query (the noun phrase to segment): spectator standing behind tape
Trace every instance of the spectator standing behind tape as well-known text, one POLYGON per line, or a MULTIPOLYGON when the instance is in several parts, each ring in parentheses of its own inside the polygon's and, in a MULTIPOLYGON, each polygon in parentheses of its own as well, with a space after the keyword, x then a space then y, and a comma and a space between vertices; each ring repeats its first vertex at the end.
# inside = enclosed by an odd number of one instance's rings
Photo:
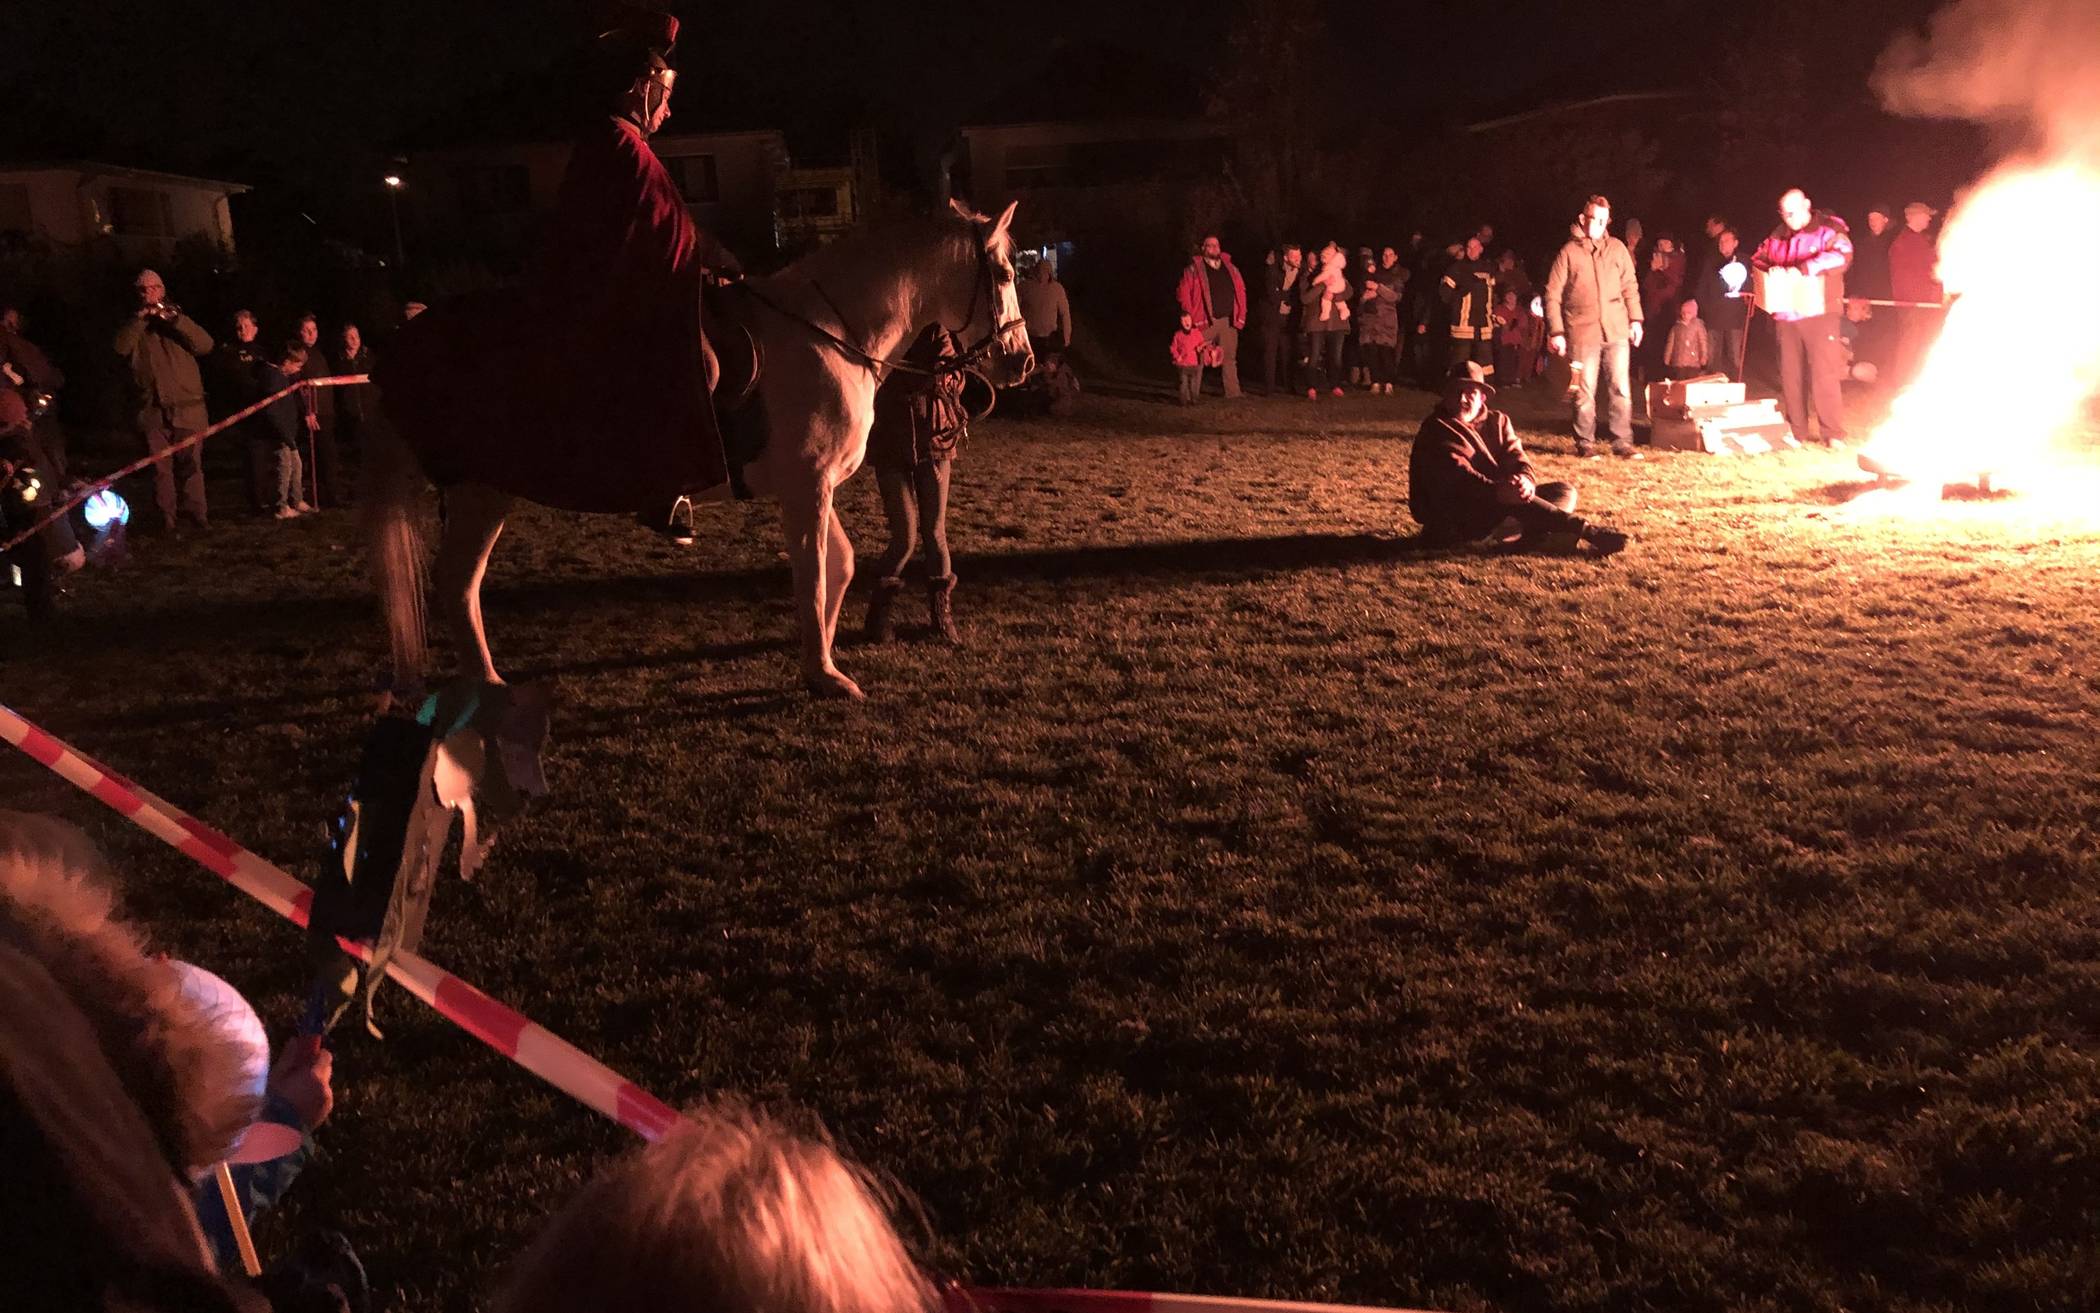
MULTIPOLYGON (((337 388, 322 387, 305 389, 301 395, 309 441, 312 468, 307 471, 308 482, 313 491, 313 504, 318 507, 338 508, 348 504, 338 447, 337 388)), ((308 352, 303 376, 312 378, 331 377, 338 371, 327 350, 321 345, 318 319, 309 313, 299 321, 298 336, 308 352)))
MULTIPOLYGON (((337 447, 345 464, 354 464, 362 459, 365 432, 377 401, 370 383, 333 388, 336 399, 337 447)), ((369 375, 373 366, 372 353, 365 347, 359 325, 346 322, 339 331, 338 350, 333 363, 341 375, 369 375)), ((349 503, 349 491, 355 481, 346 477, 343 481, 344 505, 349 503)))
MULTIPOLYGON (((301 446, 310 430, 306 422, 312 417, 305 403, 305 392, 296 392, 271 402, 259 417, 265 422, 258 439, 268 444, 266 453, 270 475, 268 513, 276 520, 292 519, 315 510, 305 497, 301 446)), ((292 385, 303 373, 311 356, 304 344, 296 340, 285 344, 274 359, 262 358, 254 365, 258 396, 272 396, 292 385)))
POLYGON ((1937 276, 1937 237, 1928 231, 1937 212, 1924 202, 1914 201, 1904 207, 1905 229, 1890 241, 1888 259, 1890 287, 1894 301, 1913 303, 1894 308, 1896 329, 1892 361, 1898 386, 1908 384, 1944 322, 1944 311, 1932 307, 1944 302, 1944 289, 1937 276))
MULTIPOLYGON (((213 338, 167 298, 164 281, 149 268, 138 273, 134 283, 139 305, 114 335, 114 352, 128 363, 134 429, 147 453, 157 456, 209 425, 204 389, 197 361, 213 351, 213 338)), ((155 499, 162 530, 172 535, 178 531, 178 482, 180 514, 199 529, 209 529, 201 443, 152 465, 155 499)))
MULTIPOLYGON (((228 416, 262 399, 257 370, 266 352, 259 342, 259 322, 252 310, 240 309, 233 316, 233 338, 219 342, 212 355, 210 388, 216 414, 228 416)), ((266 416, 256 415, 236 427, 246 446, 250 509, 259 513, 270 510, 275 445, 266 416)))
POLYGON ((799 1136, 764 1116, 728 1104, 691 1110, 666 1137, 604 1170, 555 1215, 517 1263, 494 1306, 498 1313, 594 1313, 598 1310, 647 1310, 651 1313, 938 1313, 935 1291, 909 1256, 888 1215, 894 1203, 874 1177, 846 1162, 820 1133, 799 1136))

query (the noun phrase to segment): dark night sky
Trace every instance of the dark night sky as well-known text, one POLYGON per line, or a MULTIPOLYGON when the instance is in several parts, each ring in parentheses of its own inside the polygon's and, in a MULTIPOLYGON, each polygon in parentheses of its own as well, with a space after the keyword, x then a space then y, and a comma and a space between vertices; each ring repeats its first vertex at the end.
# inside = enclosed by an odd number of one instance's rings
MULTIPOLYGON (((208 161, 311 161, 349 146, 379 147, 465 98, 548 62, 588 31, 596 7, 573 0, 360 0, 345 4, 259 4, 246 0, 14 0, 0 38, 0 84, 29 112, 0 116, 0 148, 15 157, 89 152, 194 167, 208 161)), ((1057 37, 1125 44, 1205 70, 1215 63, 1229 0, 1060 0, 1031 8, 953 0, 716 0, 674 7, 688 18, 679 57, 691 88, 740 119, 769 118, 803 133, 857 119, 888 125, 905 115, 955 119, 995 90, 1001 78, 1057 37)), ((1307 15, 1325 14, 1368 113, 1380 103, 1380 85, 1499 105, 1522 99, 1528 90, 1654 84, 1695 68, 1717 34, 1746 21, 1780 34, 1770 45, 1804 49, 1835 94, 1854 86, 1893 28, 1931 10, 1914 0, 1850 0, 1842 5, 1766 0, 1753 19, 1682 0, 1598 0, 1583 6, 1497 0, 1458 4, 1306 0, 1307 15)))
MULTIPOLYGON (((84 157, 226 177, 308 199, 326 213, 329 190, 369 181, 378 155, 413 131, 442 130, 454 109, 549 64, 587 38, 603 8, 575 0, 359 0, 333 5, 207 0, 10 0, 0 43, 0 159, 84 157)), ((800 155, 841 152, 847 128, 861 123, 894 132, 963 121, 1061 39, 1112 44, 1187 66, 1200 81, 1216 71, 1233 0, 1055 0, 1032 8, 967 0, 712 0, 670 6, 682 15, 680 126, 782 126, 800 155)), ((1936 6, 1916 0, 1761 0, 1754 13, 1679 0, 1595 0, 1583 6, 1504 0, 1428 4, 1393 0, 1301 0, 1305 14, 1336 36, 1337 130, 1347 131, 1353 116, 1486 115, 1573 96, 1698 82, 1722 41, 1756 31, 1755 49, 1800 52, 1821 94, 1860 100, 1867 71, 1894 29, 1919 23, 1936 6)))

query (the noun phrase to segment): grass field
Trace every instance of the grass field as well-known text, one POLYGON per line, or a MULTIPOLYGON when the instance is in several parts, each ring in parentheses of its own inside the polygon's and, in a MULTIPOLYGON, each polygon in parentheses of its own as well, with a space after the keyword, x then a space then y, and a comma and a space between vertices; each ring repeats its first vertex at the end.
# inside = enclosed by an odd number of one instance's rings
MULTIPOLYGON (((719 509, 697 555, 654 544, 622 522, 527 514, 490 576, 491 635, 510 676, 557 683, 551 798, 506 835, 481 883, 442 885, 425 951, 675 1102, 727 1091, 808 1109, 924 1204, 928 1262, 979 1282, 1167 1289, 1469 1309, 2090 1310, 2100 1306, 2100 739, 2100 508, 2064 517, 2031 502, 1889 508, 1841 453, 1578 463, 1563 438, 1539 436, 1542 464, 1639 541, 1616 560, 1418 553, 1407 540, 1406 444, 1426 397, 1176 407, 1096 398, 1071 422, 992 421, 973 438, 955 479, 961 651, 916 641, 840 655, 871 700, 819 705, 799 695, 771 511, 719 509)), ((379 643, 344 516, 152 544, 80 582, 62 620, 0 666, 0 696, 34 720, 301 873, 311 870, 365 726, 379 643)), ((326 1150, 262 1240, 321 1224, 348 1232, 398 1309, 475 1308, 510 1252, 625 1137, 392 992, 384 1045, 345 1035, 326 1150)), ((281 1027, 297 1008, 297 935, 12 753, 0 797, 81 820, 130 873, 130 904, 170 949, 227 974, 281 1027)), ((865 558, 882 540, 871 478, 857 478, 844 512, 865 558)))

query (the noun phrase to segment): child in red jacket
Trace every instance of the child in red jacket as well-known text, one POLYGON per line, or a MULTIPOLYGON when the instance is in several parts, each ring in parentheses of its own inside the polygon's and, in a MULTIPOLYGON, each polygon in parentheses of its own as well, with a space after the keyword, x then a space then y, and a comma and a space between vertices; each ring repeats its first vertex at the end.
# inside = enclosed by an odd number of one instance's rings
POLYGON ((1185 406, 1194 404, 1201 391, 1204 347, 1205 343, 1203 332, 1194 327, 1192 314, 1185 309, 1180 316, 1180 327, 1171 340, 1170 357, 1179 374, 1179 403, 1185 406))

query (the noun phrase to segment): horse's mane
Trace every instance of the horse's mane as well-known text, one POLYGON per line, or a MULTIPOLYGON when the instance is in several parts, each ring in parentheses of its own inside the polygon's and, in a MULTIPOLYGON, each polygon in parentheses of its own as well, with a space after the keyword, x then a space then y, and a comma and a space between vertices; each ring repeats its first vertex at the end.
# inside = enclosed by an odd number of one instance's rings
MULTIPOLYGON (((907 250, 923 250, 930 242, 952 247, 957 257, 974 259, 979 224, 990 222, 985 216, 973 214, 967 220, 945 206, 937 211, 887 219, 849 231, 846 235, 794 261, 774 275, 807 278, 834 278, 842 268, 861 269, 886 266, 891 261, 869 258, 895 254, 907 250)), ((1011 255, 1011 236, 1002 236, 1003 254, 1011 255)))

